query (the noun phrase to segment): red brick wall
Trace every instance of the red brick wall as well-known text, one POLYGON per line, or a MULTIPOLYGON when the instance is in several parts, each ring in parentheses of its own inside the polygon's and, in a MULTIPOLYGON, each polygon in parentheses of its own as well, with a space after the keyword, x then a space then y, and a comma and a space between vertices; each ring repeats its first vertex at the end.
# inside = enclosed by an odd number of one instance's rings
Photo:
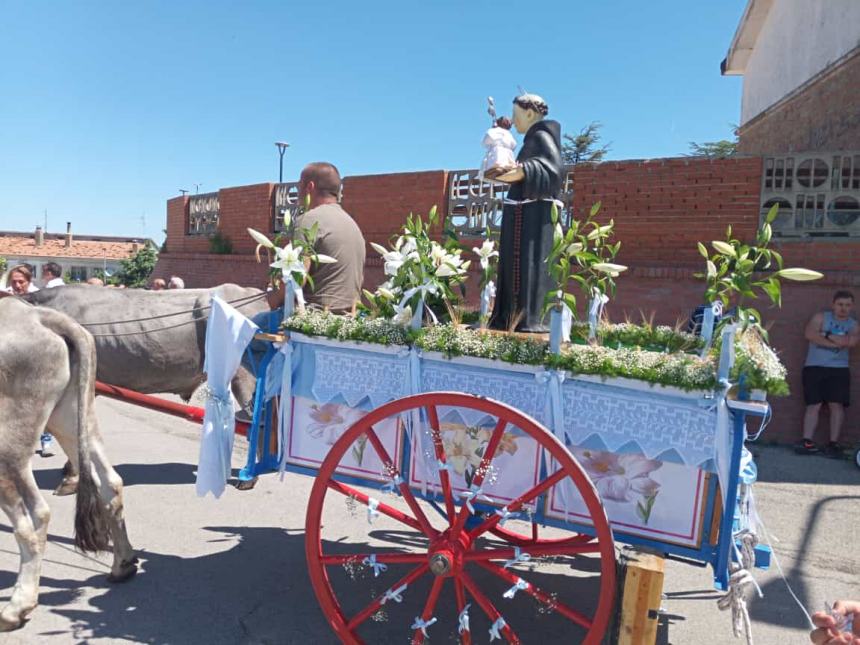
POLYGON ((852 56, 786 98, 742 126, 739 131, 739 151, 750 154, 793 153, 823 150, 860 150, 860 61, 860 46, 852 56))
POLYGON ((618 258, 621 263, 631 265, 667 262, 674 266, 696 263, 700 257, 695 243, 701 240, 723 239, 727 225, 731 224, 737 236, 750 236, 757 227, 762 166, 762 160, 757 157, 714 160, 698 158, 677 158, 642 161, 628 161, 583 165, 577 168, 574 183, 574 207, 579 216, 587 214, 593 203, 600 201, 602 205, 600 219, 615 219, 617 238, 623 242, 618 258))
MULTIPOLYGON (((613 320, 640 320, 643 314, 658 323, 671 325, 685 320, 702 299, 703 285, 691 275, 702 268, 695 243, 722 238, 729 223, 739 238, 752 238, 758 223, 762 158, 742 157, 725 160, 686 158, 613 162, 577 168, 574 207, 581 214, 596 201, 603 201, 602 219, 614 218, 622 245, 618 260, 631 268, 618 282, 618 291, 608 310, 613 320)), ((819 269, 827 273, 825 282, 804 285, 786 284, 782 311, 761 307, 766 322, 771 325, 771 341, 789 368, 793 396, 774 402, 775 415, 766 438, 787 442, 799 437, 803 406, 799 379, 806 348, 802 328, 813 313, 827 306, 835 288, 856 287, 860 297, 860 242, 805 240, 775 243, 789 265, 819 269)), ((267 268, 254 262, 253 244, 244 231, 249 226, 270 232, 272 205, 271 183, 220 190, 222 230, 232 238, 237 255, 208 255, 208 240, 186 236, 187 197, 168 201, 168 252, 160 256, 155 277, 182 276, 189 287, 208 286, 225 282, 264 286, 267 268)), ((409 211, 425 214, 434 203, 445 213, 447 172, 435 171, 344 178, 344 207, 356 219, 367 240, 383 243, 398 230, 409 211)), ((377 253, 370 248, 365 269, 365 286, 372 290, 385 279, 377 253)), ((860 438, 860 404, 849 410, 845 437, 860 438)), ((476 273, 469 278, 470 286, 478 283, 476 273)), ((860 374, 860 350, 855 359, 860 374)), ((860 403, 860 389, 855 387, 855 397, 860 403)))
MULTIPOLYGON (((346 177, 343 182, 343 205, 345 210, 353 216, 364 234, 366 241, 386 244, 390 236, 402 226, 407 215, 411 212, 424 216, 436 204, 441 218, 447 213, 447 171, 420 172, 346 177)), ((378 255, 372 249, 368 248, 368 255, 378 255)))

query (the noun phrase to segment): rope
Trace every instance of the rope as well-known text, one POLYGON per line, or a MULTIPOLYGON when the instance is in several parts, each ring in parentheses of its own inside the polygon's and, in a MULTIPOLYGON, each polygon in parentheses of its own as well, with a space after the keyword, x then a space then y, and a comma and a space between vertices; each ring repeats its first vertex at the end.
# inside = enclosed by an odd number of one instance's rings
POLYGON ((749 571, 738 564, 734 563, 730 566, 732 572, 729 579, 729 588, 725 595, 720 598, 717 603, 720 610, 731 609, 733 634, 737 639, 743 634, 747 645, 754 645, 752 636, 751 621, 749 615, 746 598, 748 587, 754 583, 749 571))
MULTIPOLYGON (((94 338, 109 337, 123 337, 147 334, 157 332, 164 331, 192 324, 197 324, 206 320, 205 318, 193 318, 193 319, 179 323, 162 327, 123 333, 90 333, 94 338)), ((211 305, 200 307, 185 311, 159 315, 147 318, 119 321, 108 323, 80 323, 84 326, 122 324, 160 319, 185 314, 191 314, 197 311, 202 311, 211 309, 211 305)), ((239 303, 236 308, 241 307, 249 304, 264 297, 267 294, 263 293, 252 296, 238 299, 233 301, 229 301, 229 304, 239 303)))
MULTIPOLYGON (((197 307, 187 310, 143 318, 125 320, 108 322, 94 322, 80 323, 83 327, 114 325, 142 322, 172 317, 211 309, 211 305, 197 307)), ((236 299, 231 301, 227 301, 228 304, 234 305, 238 303, 237 307, 241 307, 267 296, 266 292, 236 299)))

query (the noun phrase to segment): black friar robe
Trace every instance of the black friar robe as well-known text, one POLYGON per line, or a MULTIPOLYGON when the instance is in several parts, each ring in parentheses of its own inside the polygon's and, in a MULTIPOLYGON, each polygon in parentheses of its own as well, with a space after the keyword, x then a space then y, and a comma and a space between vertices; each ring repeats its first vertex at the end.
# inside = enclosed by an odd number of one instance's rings
POLYGON ((516 321, 515 330, 525 332, 547 332, 549 326, 544 323, 542 313, 545 296, 553 286, 545 261, 551 249, 553 240, 553 226, 551 220, 552 202, 559 197, 563 180, 563 168, 561 159, 560 124, 553 120, 540 120, 526 132, 517 160, 524 170, 524 180, 512 184, 508 192, 503 212, 500 239, 497 294, 490 322, 490 328, 509 330, 516 321))

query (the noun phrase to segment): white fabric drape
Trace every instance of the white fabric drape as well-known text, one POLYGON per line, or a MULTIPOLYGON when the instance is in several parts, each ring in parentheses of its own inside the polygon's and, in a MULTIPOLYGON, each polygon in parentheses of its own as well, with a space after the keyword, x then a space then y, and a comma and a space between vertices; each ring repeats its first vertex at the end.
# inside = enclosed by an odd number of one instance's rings
POLYGON ((206 333, 204 370, 207 375, 207 391, 197 473, 196 490, 198 496, 203 497, 210 491, 217 499, 222 494, 231 471, 231 458, 235 428, 233 396, 230 390, 230 383, 238 368, 244 351, 259 328, 251 321, 219 297, 213 295, 206 333))

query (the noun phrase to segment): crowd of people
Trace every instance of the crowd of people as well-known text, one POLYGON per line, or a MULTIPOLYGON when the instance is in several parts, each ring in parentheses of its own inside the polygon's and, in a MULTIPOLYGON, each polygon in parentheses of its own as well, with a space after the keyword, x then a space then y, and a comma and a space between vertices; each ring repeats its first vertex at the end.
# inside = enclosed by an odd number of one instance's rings
MULTIPOLYGON (((54 262, 46 262, 42 267, 41 287, 37 286, 36 269, 33 265, 23 263, 11 267, 6 274, 6 287, 0 287, 0 294, 22 295, 38 291, 42 288, 53 288, 67 284, 62 274, 62 269, 60 265, 54 262)), ((149 285, 149 290, 157 291, 167 289, 185 289, 184 281, 181 277, 173 275, 166 281, 162 278, 155 278, 149 285)), ((84 283, 93 286, 103 286, 122 289, 127 287, 122 284, 107 283, 100 277, 90 277, 84 283)))

